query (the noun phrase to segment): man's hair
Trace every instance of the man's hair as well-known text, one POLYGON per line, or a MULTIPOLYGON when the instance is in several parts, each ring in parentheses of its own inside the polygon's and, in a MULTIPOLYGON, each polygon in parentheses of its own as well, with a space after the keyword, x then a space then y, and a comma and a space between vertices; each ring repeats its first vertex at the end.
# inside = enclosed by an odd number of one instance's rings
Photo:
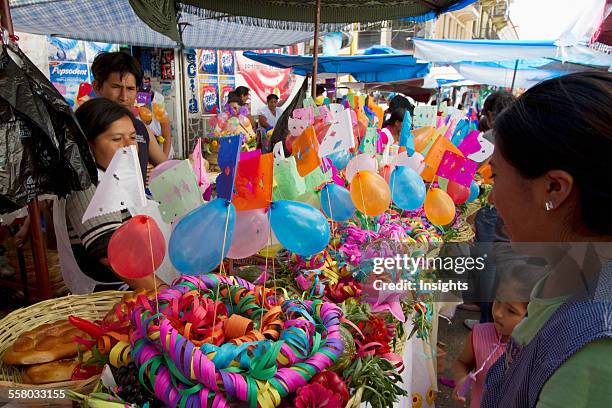
POLYGON ((229 92, 231 93, 228 93, 227 103, 235 103, 233 102, 240 104, 242 103, 242 99, 234 92, 229 92))
POLYGON ((91 68, 94 79, 101 85, 114 73, 119 73, 122 79, 126 73, 134 75, 137 87, 141 87, 143 79, 143 73, 139 63, 135 58, 124 52, 119 51, 115 52, 107 52, 99 53, 95 58, 92 64, 91 68))
POLYGON ((266 99, 267 102, 269 102, 273 99, 276 99, 277 102, 279 99, 279 97, 277 95, 273 94, 269 94, 266 99))
POLYGON ((124 117, 128 117, 134 122, 134 116, 130 110, 106 98, 99 97, 88 101, 82 104, 75 112, 76 117, 88 141, 93 141, 101 134, 105 132, 114 122, 124 117))

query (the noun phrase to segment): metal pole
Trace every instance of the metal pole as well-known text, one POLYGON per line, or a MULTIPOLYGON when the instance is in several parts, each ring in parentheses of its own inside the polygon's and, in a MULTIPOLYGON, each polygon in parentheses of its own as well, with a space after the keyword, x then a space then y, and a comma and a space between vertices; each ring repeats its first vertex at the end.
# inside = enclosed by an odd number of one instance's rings
POLYGON ((319 33, 320 18, 321 8, 321 0, 316 0, 315 28, 314 39, 313 63, 312 78, 312 86, 311 91, 313 99, 316 98, 316 85, 317 79, 318 57, 319 33))
POLYGON ((518 59, 515 61, 515 65, 514 68, 512 81, 511 88, 510 92, 513 92, 515 84, 516 75, 518 67, 519 60, 518 59))

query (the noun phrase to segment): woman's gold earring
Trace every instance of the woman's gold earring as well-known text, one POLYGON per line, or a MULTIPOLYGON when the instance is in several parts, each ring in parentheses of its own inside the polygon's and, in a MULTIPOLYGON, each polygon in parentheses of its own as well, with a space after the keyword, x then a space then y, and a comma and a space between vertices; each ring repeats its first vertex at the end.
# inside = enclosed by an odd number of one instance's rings
POLYGON ((552 201, 547 201, 545 204, 546 211, 550 211, 550 210, 554 209, 554 205, 552 201))

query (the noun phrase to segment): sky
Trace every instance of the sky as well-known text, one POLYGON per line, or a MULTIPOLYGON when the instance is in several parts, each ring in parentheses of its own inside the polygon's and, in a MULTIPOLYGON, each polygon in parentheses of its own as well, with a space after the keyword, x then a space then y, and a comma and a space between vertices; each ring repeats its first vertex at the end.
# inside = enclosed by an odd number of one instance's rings
POLYGON ((591 7, 598 0, 514 0, 510 6, 510 17, 514 25, 521 40, 556 40, 562 32, 575 21, 576 18, 591 7))

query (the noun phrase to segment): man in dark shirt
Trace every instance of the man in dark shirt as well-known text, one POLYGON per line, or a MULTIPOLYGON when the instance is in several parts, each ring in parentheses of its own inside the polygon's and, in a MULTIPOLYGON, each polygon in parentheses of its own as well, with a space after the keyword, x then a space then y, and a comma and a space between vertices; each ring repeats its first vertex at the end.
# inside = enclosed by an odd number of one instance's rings
MULTIPOLYGON (((142 84, 143 74, 137 60, 125 52, 108 52, 98 54, 91 67, 94 79, 93 88, 97 96, 104 97, 120 104, 133 111, 138 90, 142 84)), ((146 183, 147 164, 157 165, 168 159, 159 145, 155 136, 151 133, 143 122, 137 119, 135 125, 137 134, 138 152, 143 179, 146 183)))

